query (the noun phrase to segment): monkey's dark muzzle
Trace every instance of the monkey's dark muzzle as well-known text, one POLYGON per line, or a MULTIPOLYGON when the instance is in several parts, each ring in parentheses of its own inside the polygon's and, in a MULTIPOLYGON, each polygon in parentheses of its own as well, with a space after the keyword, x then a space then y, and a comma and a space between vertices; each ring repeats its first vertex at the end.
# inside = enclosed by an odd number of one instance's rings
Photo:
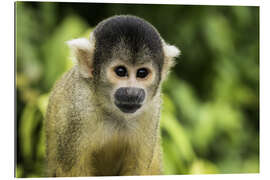
POLYGON ((114 95, 115 99, 115 104, 122 112, 127 113, 133 113, 137 111, 142 105, 142 103, 145 98, 145 91, 141 88, 128 87, 124 88, 118 88, 114 95))

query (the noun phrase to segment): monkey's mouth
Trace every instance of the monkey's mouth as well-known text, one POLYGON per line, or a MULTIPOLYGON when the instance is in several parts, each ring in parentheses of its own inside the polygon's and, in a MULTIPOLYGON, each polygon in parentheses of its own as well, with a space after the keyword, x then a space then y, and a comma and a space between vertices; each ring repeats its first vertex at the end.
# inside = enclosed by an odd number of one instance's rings
POLYGON ((127 113, 133 113, 137 111, 142 105, 140 104, 129 104, 119 103, 115 103, 115 104, 122 112, 127 113))

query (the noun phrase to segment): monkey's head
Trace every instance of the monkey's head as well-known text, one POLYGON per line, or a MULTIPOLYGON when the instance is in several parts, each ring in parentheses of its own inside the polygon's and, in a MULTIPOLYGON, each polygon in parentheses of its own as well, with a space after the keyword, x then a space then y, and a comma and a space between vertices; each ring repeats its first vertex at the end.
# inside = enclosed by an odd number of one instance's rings
POLYGON ((78 63, 81 76, 88 79, 92 82, 94 93, 96 93, 98 98, 97 100, 100 104, 102 108, 110 112, 114 112, 128 114, 139 112, 151 102, 158 93, 161 83, 165 78, 170 68, 174 63, 173 58, 179 55, 179 50, 174 46, 166 44, 154 27, 143 19, 133 16, 115 16, 100 22, 91 34, 89 40, 85 39, 77 39, 67 42, 73 51, 78 63))

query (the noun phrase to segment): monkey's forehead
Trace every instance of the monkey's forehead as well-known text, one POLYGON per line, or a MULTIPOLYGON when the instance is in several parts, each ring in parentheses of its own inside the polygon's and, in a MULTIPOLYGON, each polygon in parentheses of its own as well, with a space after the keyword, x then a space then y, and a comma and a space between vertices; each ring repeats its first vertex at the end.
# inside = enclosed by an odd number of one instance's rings
POLYGON ((147 48, 153 55, 161 56, 163 51, 162 50, 162 42, 159 34, 155 28, 151 24, 140 18, 134 16, 126 15, 126 16, 123 15, 119 16, 114 16, 110 18, 105 20, 98 24, 94 31, 95 40, 96 46, 96 51, 105 49, 110 50, 118 44, 124 41, 125 46, 132 52, 136 54, 143 48, 147 48))

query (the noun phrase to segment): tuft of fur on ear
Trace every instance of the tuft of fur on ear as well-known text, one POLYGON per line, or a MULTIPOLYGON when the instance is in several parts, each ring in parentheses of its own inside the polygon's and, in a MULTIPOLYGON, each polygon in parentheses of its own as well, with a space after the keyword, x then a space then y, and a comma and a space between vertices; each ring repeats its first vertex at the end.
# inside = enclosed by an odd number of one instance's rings
POLYGON ((92 71, 93 73, 93 59, 94 49, 94 45, 93 41, 89 40, 85 38, 77 38, 79 39, 74 39, 66 42, 69 47, 70 47, 71 51, 72 58, 78 63, 81 75, 85 78, 92 78, 93 76, 92 71))
POLYGON ((165 80, 169 72, 170 68, 171 68, 175 65, 175 61, 174 59, 178 56, 180 55, 180 50, 176 47, 172 45, 170 45, 166 43, 163 41, 164 58, 164 63, 162 73, 162 80, 165 80))

